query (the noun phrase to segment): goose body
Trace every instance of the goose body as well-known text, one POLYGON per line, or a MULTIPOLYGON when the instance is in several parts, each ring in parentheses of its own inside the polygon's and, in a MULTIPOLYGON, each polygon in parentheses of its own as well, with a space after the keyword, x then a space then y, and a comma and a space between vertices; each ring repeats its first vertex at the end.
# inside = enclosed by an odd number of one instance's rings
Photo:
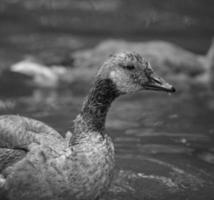
POLYGON ((2 116, 0 120, 1 134, 1 143, 0 154, 1 161, 0 168, 2 175, 2 181, 5 177, 5 182, 2 188, 10 200, 11 199, 67 199, 66 196, 71 199, 91 199, 104 191, 109 186, 110 180, 107 174, 111 176, 114 163, 113 156, 113 144, 108 136, 103 137, 95 133, 84 133, 88 135, 82 139, 80 143, 69 147, 69 142, 53 129, 41 122, 27 118, 13 115, 7 116, 2 116))
POLYGON ((74 121, 72 135, 65 138, 52 128, 42 122, 32 119, 15 115, 5 115, 0 117, 0 197, 11 200, 44 200, 48 199, 55 200, 93 200, 97 199, 106 192, 111 182, 114 168, 114 149, 112 141, 105 131, 105 121, 108 110, 113 100, 122 94, 130 93, 145 89, 156 90, 161 90, 171 92, 175 92, 174 88, 162 79, 156 76, 153 71, 148 62, 141 58, 138 54, 132 53, 119 53, 109 58, 102 66, 98 72, 96 79, 87 97, 84 102, 80 113, 74 121))

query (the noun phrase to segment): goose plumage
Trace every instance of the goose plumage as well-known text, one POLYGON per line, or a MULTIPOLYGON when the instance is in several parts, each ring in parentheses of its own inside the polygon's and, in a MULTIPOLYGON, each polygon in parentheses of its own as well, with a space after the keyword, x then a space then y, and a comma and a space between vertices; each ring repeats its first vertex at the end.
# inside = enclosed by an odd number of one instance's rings
POLYGON ((0 117, 0 195, 6 199, 13 200, 44 200, 48 199, 55 200, 93 200, 97 199, 105 193, 111 183, 115 161, 114 156, 114 147, 111 139, 105 131, 105 122, 106 116, 112 102, 120 95, 135 92, 142 90, 157 90, 171 92, 176 91, 173 87, 161 78, 156 75, 148 62, 136 53, 129 52, 118 53, 110 57, 100 68, 90 91, 84 102, 80 113, 74 121, 72 135, 68 133, 66 138, 62 137, 57 131, 42 122, 32 119, 16 115, 5 115, 0 117))

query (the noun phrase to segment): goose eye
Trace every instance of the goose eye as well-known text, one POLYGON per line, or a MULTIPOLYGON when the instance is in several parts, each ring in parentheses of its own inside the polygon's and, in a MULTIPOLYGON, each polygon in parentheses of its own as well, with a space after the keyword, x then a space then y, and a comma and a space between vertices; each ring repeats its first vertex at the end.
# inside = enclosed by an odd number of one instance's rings
POLYGON ((133 65, 128 65, 123 67, 126 69, 129 70, 134 70, 135 68, 135 66, 133 65))

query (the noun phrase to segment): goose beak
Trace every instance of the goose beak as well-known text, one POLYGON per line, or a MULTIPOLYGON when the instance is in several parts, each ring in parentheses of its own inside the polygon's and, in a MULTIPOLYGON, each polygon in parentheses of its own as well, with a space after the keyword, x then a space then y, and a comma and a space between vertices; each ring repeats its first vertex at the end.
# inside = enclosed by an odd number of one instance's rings
POLYGON ((151 90, 162 91, 171 92, 169 93, 174 93, 176 91, 174 87, 168 83, 166 81, 155 74, 154 73, 150 75, 149 80, 146 84, 143 85, 144 89, 151 90))

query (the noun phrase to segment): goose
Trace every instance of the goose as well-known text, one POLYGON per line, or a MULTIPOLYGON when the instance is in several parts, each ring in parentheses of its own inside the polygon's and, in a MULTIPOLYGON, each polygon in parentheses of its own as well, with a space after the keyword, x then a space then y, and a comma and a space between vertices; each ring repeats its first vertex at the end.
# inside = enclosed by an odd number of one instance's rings
POLYGON ((170 93, 175 92, 174 87, 158 76, 153 70, 149 62, 135 52, 121 52, 110 56, 98 70, 97 75, 87 97, 84 101, 80 112, 73 122, 72 134, 69 130, 65 137, 61 136, 58 132, 44 123, 36 120, 16 115, 4 115, 0 117, 0 193, 5 199, 14 200, 44 200, 48 199, 55 200, 97 200, 107 191, 112 179, 115 162, 114 154, 114 147, 111 139, 105 130, 106 115, 112 102, 121 95, 133 93, 145 90, 165 91, 170 93))

